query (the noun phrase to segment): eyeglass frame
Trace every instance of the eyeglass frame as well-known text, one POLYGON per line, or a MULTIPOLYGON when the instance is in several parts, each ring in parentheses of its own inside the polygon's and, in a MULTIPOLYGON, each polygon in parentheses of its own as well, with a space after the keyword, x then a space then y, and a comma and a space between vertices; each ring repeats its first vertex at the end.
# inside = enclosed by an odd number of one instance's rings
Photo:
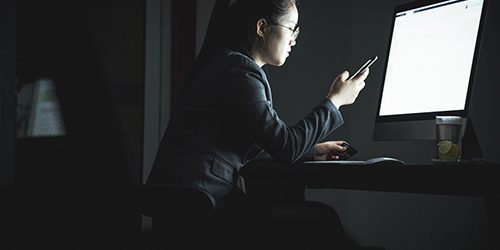
POLYGON ((273 25, 277 25, 285 28, 291 31, 292 31, 292 40, 296 41, 295 40, 297 39, 300 32, 300 26, 298 25, 295 26, 295 28, 291 28, 287 26, 283 25, 279 23, 272 23, 273 25))

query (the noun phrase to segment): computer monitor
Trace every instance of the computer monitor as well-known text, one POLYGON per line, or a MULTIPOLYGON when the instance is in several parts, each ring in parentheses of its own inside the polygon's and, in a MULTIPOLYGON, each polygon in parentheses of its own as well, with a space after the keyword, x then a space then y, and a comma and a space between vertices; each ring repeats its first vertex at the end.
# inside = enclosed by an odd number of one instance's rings
POLYGON ((394 11, 392 29, 389 42, 389 47, 386 58, 385 70, 374 127, 374 141, 435 140, 435 116, 440 115, 453 115, 467 117, 479 48, 483 20, 485 14, 486 0, 441 0, 439 1, 416 1, 396 6, 394 11))

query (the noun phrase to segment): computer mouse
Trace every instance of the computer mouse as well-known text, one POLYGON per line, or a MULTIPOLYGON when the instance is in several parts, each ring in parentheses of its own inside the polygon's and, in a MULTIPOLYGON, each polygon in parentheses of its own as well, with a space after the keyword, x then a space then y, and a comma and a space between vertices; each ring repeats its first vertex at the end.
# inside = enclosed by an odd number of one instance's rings
POLYGON ((403 161, 395 158, 387 157, 376 157, 368 160, 366 160, 366 163, 370 165, 403 165, 406 163, 403 161))

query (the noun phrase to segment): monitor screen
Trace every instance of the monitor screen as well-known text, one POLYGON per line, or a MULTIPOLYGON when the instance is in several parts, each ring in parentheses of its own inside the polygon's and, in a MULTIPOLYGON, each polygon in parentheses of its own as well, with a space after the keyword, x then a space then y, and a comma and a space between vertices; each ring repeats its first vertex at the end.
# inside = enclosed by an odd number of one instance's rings
POLYGON ((396 6, 394 13, 392 31, 390 38, 383 83, 380 96, 375 128, 374 139, 415 140, 432 140, 435 136, 434 128, 432 122, 436 115, 455 115, 466 117, 478 49, 480 30, 484 7, 484 0, 442 0, 440 1, 418 1, 396 6), (394 130, 399 126, 405 127, 413 131, 399 132, 394 130), (390 129, 384 132, 376 130, 390 129), (411 124, 412 120, 417 123, 411 124))

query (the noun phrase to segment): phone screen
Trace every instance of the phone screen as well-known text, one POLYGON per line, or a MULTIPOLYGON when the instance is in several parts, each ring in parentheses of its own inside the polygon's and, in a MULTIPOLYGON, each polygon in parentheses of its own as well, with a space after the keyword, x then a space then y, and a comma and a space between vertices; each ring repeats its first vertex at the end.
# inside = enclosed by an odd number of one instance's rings
POLYGON ((346 80, 351 80, 371 66, 378 58, 378 56, 376 56, 370 59, 353 74, 346 80))

